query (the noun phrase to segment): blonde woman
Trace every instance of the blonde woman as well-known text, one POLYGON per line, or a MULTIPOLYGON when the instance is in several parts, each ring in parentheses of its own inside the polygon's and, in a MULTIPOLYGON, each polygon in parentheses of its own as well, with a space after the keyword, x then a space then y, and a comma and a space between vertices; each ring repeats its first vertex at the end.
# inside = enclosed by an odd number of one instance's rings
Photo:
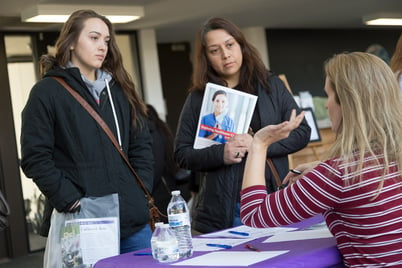
POLYGON ((391 70, 382 59, 370 54, 361 52, 335 55, 325 64, 326 77, 325 91, 329 98, 326 105, 332 124, 332 128, 337 137, 327 160, 321 162, 313 168, 307 165, 297 167, 303 173, 299 175, 289 173, 284 181, 295 182, 279 192, 267 195, 264 184, 264 171, 265 151, 272 143, 285 137, 298 125, 303 114, 297 116, 293 113, 290 120, 281 124, 268 126, 257 132, 250 147, 244 175, 241 196, 241 219, 247 225, 259 228, 291 224, 322 213, 331 232, 335 237, 346 267, 402 267, 402 180, 400 168, 402 164, 402 106, 398 85, 391 70))

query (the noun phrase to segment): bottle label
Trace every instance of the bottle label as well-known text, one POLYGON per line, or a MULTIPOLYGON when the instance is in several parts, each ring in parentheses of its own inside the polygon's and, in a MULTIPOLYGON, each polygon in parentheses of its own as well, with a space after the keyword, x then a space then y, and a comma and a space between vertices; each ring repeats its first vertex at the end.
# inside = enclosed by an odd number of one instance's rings
POLYGON ((181 226, 190 225, 190 220, 188 214, 184 213, 179 213, 181 214, 171 214, 168 216, 169 226, 172 227, 177 227, 181 226))
POLYGON ((157 249, 159 254, 163 254, 168 255, 173 254, 177 254, 179 251, 177 243, 170 241, 158 241, 157 244, 157 249))
POLYGON ((178 245, 176 240, 169 240, 167 241, 157 241, 156 245, 157 249, 155 253, 157 258, 160 262, 168 262, 175 261, 179 259, 179 252, 178 245))

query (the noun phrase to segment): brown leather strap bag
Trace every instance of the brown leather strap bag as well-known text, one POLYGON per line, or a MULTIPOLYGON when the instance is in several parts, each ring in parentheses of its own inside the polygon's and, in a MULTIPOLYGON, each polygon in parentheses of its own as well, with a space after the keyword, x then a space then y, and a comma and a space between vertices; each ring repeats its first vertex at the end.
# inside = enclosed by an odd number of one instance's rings
POLYGON ((279 190, 285 188, 286 186, 282 184, 282 180, 281 182, 279 175, 273 162, 272 159, 268 158, 267 159, 266 161, 274 177, 276 185, 276 189, 279 190))

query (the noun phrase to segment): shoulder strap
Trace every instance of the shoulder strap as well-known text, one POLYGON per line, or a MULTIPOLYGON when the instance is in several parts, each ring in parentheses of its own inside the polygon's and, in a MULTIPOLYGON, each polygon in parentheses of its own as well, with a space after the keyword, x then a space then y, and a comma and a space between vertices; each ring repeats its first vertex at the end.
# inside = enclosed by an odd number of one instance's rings
POLYGON ((278 190, 283 188, 283 185, 280 179, 279 175, 273 162, 272 159, 268 158, 267 159, 266 161, 275 179, 276 185, 278 190))
POLYGON ((126 163, 133 174, 138 183, 145 193, 148 200, 152 200, 152 196, 144 185, 142 181, 137 174, 124 153, 121 149, 114 135, 110 129, 104 121, 99 115, 88 103, 85 99, 81 97, 81 95, 70 87, 64 80, 59 77, 51 77, 60 83, 63 87, 67 89, 71 94, 88 112, 95 120, 101 127, 107 135, 115 147, 119 152, 121 156, 126 163))
MULTIPOLYGON (((268 165, 272 173, 275 180, 277 190, 284 188, 284 185, 283 185, 276 168, 272 160, 272 159, 267 157, 266 162, 268 165)), ((252 128, 250 127, 249 126, 248 134, 254 136, 254 133, 252 128)))

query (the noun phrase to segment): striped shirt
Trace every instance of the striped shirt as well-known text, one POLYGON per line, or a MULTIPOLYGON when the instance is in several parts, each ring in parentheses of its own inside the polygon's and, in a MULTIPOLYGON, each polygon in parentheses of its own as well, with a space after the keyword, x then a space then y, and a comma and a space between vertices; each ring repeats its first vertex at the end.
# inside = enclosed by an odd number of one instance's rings
POLYGON ((394 162, 390 164, 390 172, 385 177, 383 187, 379 193, 377 189, 383 172, 383 165, 374 163, 371 158, 366 157, 361 174, 363 179, 359 182, 350 183, 350 179, 360 176, 351 170, 348 175, 344 170, 356 167, 357 163, 353 161, 348 168, 335 160, 326 160, 296 182, 283 190, 268 195, 265 186, 259 185, 249 187, 241 191, 241 219, 245 225, 262 228, 285 225, 301 221, 314 215, 322 213, 330 231, 335 236, 338 248, 342 256, 346 267, 402 267, 402 179, 394 162))

